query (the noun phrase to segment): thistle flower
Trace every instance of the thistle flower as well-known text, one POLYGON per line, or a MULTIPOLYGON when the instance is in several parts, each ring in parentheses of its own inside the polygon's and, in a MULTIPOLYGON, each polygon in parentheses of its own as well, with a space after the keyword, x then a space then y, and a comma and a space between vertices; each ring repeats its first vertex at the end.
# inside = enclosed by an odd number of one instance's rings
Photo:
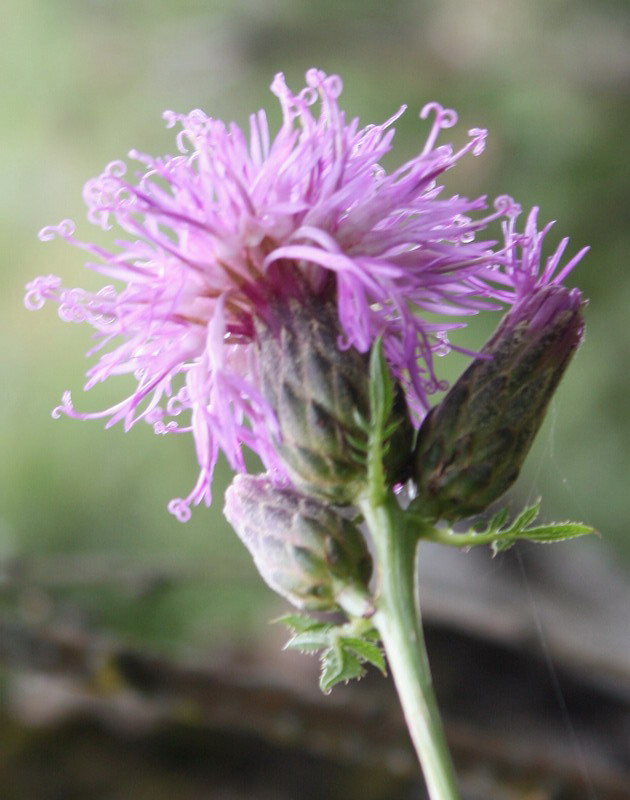
POLYGON ((434 370, 434 355, 447 349, 447 331, 463 324, 460 317, 515 302, 527 289, 513 269, 510 250, 522 245, 513 225, 519 208, 507 198, 499 198, 488 212, 485 198, 443 197, 437 179, 467 154, 479 155, 487 132, 473 128, 463 148, 435 144, 441 131, 455 125, 456 114, 432 102, 419 115, 434 118, 422 152, 389 175, 378 165, 393 143, 393 124, 404 108, 380 125, 360 126, 357 119, 347 121, 338 103, 340 78, 310 69, 304 90, 293 95, 280 73, 270 87, 281 103, 283 122, 272 140, 263 110, 249 117, 249 137, 234 123, 226 124, 197 110, 185 115, 165 112, 167 127, 180 126, 177 156, 154 157, 131 151, 140 168, 128 176, 126 164, 117 160, 84 187, 89 221, 107 230, 115 224, 124 232, 111 249, 78 240, 71 220, 40 231, 42 241, 59 236, 90 254, 86 265, 115 283, 95 292, 63 288, 57 276, 40 277, 27 285, 26 306, 37 310, 49 299, 57 302, 62 320, 91 324, 96 342, 89 354, 104 353, 88 371, 85 391, 112 376, 130 374, 138 381, 133 393, 111 408, 92 413, 75 410, 69 391, 52 414, 82 419, 107 418, 107 427, 121 421, 127 429, 143 418, 159 433, 193 433, 200 470, 198 481, 186 498, 171 501, 169 508, 181 521, 189 518, 191 505, 211 501, 211 478, 220 450, 235 470, 244 471, 243 444, 254 450, 279 482, 289 477, 276 445, 283 438, 275 410, 261 389, 258 337, 261 322, 273 325, 273 309, 291 303, 332 304, 338 318, 338 348, 367 352, 375 338, 382 335, 385 356, 395 379, 402 385, 413 424, 419 424, 428 409, 430 394, 442 387, 434 370), (478 239, 479 232, 501 217, 506 227, 506 247, 478 239))

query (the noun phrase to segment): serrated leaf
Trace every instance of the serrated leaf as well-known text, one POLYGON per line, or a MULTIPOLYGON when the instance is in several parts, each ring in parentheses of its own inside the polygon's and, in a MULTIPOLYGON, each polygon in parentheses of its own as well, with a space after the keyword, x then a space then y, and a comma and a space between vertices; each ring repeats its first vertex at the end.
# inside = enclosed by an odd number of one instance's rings
POLYGON ((272 620, 273 624, 278 623, 283 624, 297 632, 304 632, 310 630, 317 630, 323 627, 330 627, 330 623, 323 623, 306 615, 296 614, 288 614, 272 620))
POLYGON ((370 399, 371 421, 373 428, 382 432, 383 427, 391 412, 394 395, 392 381, 384 358, 381 338, 377 338, 373 345, 370 357, 370 380, 369 391, 370 399))
POLYGON ((490 545, 493 557, 499 553, 504 552, 514 546, 517 540, 517 536, 507 536, 494 540, 490 545))
POLYGON ((386 674, 386 665, 383 653, 380 647, 372 642, 361 638, 349 637, 342 640, 342 647, 351 651, 355 654, 359 656, 362 661, 370 663, 378 669, 384 674, 386 674))
POLYGON ((295 632, 283 649, 296 650, 307 653, 321 652, 322 669, 320 684, 321 690, 328 693, 335 684, 361 677, 365 674, 364 662, 372 664, 385 674, 386 668, 384 657, 378 644, 380 636, 377 630, 372 628, 350 636, 344 635, 346 630, 352 630, 351 625, 341 626, 326 622, 322 622, 301 614, 287 614, 273 621, 283 623, 295 632))
POLYGON ((351 435, 350 433, 346 433, 345 436, 346 439, 351 446, 361 454, 365 454, 367 450, 367 441, 363 440, 351 435))
POLYGON ((553 542, 585 535, 596 533, 595 529, 590 526, 584 525, 580 523, 564 522, 562 523, 552 523, 547 525, 530 528, 522 532, 519 537, 525 539, 538 542, 553 542))
POLYGON ((322 670, 319 684, 321 690, 325 693, 329 693, 333 686, 341 682, 346 682, 352 679, 361 677, 365 672, 358 657, 339 646, 331 648, 324 653, 322 657, 322 670))
POLYGON ((519 514, 510 526, 506 533, 514 533, 522 531, 524 529, 537 518, 540 511, 540 506, 541 502, 540 498, 535 504, 527 508, 519 514))
POLYGON ((365 433, 369 433, 370 428, 370 424, 364 415, 360 413, 359 409, 353 408, 352 415, 353 421, 357 428, 364 431, 365 433))
POLYGON ((355 450, 350 450, 348 454, 349 457, 353 463, 364 469, 366 466, 366 456, 364 453, 358 452, 355 450))
POLYGON ((325 648, 330 647, 330 625, 327 630, 315 631, 311 630, 296 634, 285 644, 284 649, 298 650, 302 652, 315 652, 325 648))
POLYGON ((499 531, 503 527, 507 520, 509 515, 509 509, 505 507, 493 515, 488 524, 487 529, 489 531, 499 531))
POLYGON ((564 522, 535 527, 517 532, 500 535, 492 544, 493 554, 503 552, 513 546, 517 540, 524 540, 539 543, 551 543, 596 533, 595 529, 589 526, 578 523, 564 522))
POLYGON ((347 440, 351 447, 350 456, 354 462, 364 467, 365 467, 367 461, 369 445, 368 439, 361 439, 348 433, 345 434, 347 440))
POLYGON ((390 439, 402 423, 402 419, 399 418, 391 422, 384 428, 383 433, 383 437, 386 439, 390 439))

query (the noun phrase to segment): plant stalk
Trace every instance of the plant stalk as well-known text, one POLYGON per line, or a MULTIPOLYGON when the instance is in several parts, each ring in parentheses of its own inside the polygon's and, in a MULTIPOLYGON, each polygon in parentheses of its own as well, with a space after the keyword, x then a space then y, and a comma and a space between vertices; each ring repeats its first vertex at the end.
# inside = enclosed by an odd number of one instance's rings
POLYGON ((373 496, 360 499, 360 506, 376 549, 379 583, 376 599, 376 613, 371 620, 380 634, 410 734, 418 756, 431 800, 460 800, 461 796, 439 713, 432 682, 416 594, 416 555, 419 536, 417 522, 413 532, 406 527, 404 514, 392 495, 377 497, 373 496))

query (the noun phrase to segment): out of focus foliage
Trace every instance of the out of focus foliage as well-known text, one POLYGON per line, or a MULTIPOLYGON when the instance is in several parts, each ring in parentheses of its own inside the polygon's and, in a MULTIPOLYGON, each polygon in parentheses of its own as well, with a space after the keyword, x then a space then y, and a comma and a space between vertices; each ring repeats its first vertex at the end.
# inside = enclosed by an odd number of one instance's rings
MULTIPOLYGON (((206 643, 215 632, 233 627, 242 635, 281 607, 255 574, 249 558, 222 518, 223 492, 229 478, 226 468, 217 473, 214 507, 197 509, 191 522, 183 526, 166 513, 166 501, 187 491, 197 473, 191 438, 155 436, 148 426, 104 432, 100 424, 50 420, 49 412, 66 388, 73 388, 77 407, 94 409, 121 396, 124 387, 108 386, 85 397, 80 391, 90 332, 59 322, 53 308, 31 315, 21 306, 24 282, 49 271, 63 276, 65 285, 99 285, 83 267, 81 253, 58 241, 44 246, 35 237, 40 226, 75 217, 82 239, 99 235, 85 220, 81 198, 82 183, 133 147, 154 154, 174 151, 173 132, 165 130, 160 112, 195 108, 246 125, 249 112, 263 105, 277 118, 268 85, 280 69, 296 87, 308 67, 316 66, 344 77, 344 106, 366 122, 383 120, 405 102, 410 109, 399 122, 392 168, 422 145, 427 127, 416 113, 430 99, 460 112, 459 137, 470 127, 490 128, 489 148, 479 159, 469 158, 448 178, 451 189, 468 195, 511 193, 526 207, 539 203, 542 219, 558 219, 558 234, 572 236, 571 253, 588 243, 593 249, 572 276, 590 298, 587 340, 566 377, 516 491, 525 499, 543 494, 546 519, 581 518, 603 531, 605 541, 585 546, 615 548, 628 559, 627 480, 630 473, 629 329, 630 165, 625 149, 630 118, 630 7, 625 0, 479 0, 473 3, 419 0, 319 0, 237 0, 231 4, 213 0, 8 0, 4 6, 0 53, 3 154, 0 205, 4 287, 1 295, 3 372, 1 400, 0 559, 30 557, 107 556, 117 582, 90 582, 81 568, 62 591, 53 571, 65 562, 47 561, 54 609, 31 598, 27 613, 83 613, 103 626, 165 645, 206 643), (158 580, 124 578, 123 564, 159 564, 158 580)), ((463 342, 480 343, 494 322, 482 319, 463 342)), ((453 378, 464 362, 457 357, 444 361, 445 376, 453 378)))

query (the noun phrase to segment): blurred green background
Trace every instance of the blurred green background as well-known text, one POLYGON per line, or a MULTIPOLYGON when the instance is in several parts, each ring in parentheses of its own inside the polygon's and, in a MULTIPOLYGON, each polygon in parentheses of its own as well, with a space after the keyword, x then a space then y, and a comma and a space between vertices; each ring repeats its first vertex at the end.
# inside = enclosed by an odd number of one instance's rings
MULTIPOLYGON (((94 397, 80 393, 90 330, 60 323, 52 306, 34 315, 22 307, 23 284, 39 274, 61 274, 65 285, 100 285, 82 266, 82 254, 61 242, 39 243, 37 231, 66 217, 75 218, 81 238, 92 238, 81 199, 82 183, 133 147, 156 155, 175 151, 173 136, 160 119, 164 108, 184 112, 196 107, 246 125, 249 112, 262 106, 279 118, 268 87, 276 71, 284 70, 292 87, 301 87, 304 71, 312 65, 343 76, 345 109, 366 123, 381 121, 406 102, 410 109, 400 121, 390 168, 418 151, 428 130, 416 113, 430 99, 459 110, 458 137, 474 126, 489 128, 489 145, 482 158, 465 160, 448 178, 452 190, 469 195, 510 193, 526 207, 541 205, 541 218, 559 220, 551 242, 570 234, 572 253, 587 243, 593 248, 572 276, 590 298, 587 339, 557 395, 547 423, 515 491, 522 500, 543 494, 546 518, 582 518, 602 530, 603 540, 588 544, 628 561, 627 501, 630 466, 629 368, 630 248, 630 160, 627 156, 630 73, 630 5, 624 0, 474 0, 470 2, 410 0, 266 0, 229 2, 181 0, 5 0, 0 48, 2 128, 1 248, 6 283, 1 296, 3 374, 1 400, 0 560, 25 558, 50 592, 43 603, 31 596, 24 614, 80 616, 93 625, 165 648, 200 647, 267 634, 266 620, 285 608, 258 579, 249 558, 222 518, 222 495, 230 477, 223 465, 216 475, 214 507, 197 509, 191 522, 183 526, 165 511, 169 498, 186 494, 197 475, 192 441, 185 437, 156 437, 148 426, 105 432, 99 422, 51 421, 50 411, 67 387, 73 390, 77 407, 93 410, 122 396, 123 386, 110 385, 94 397)), ((481 342, 495 320, 480 320, 472 326, 470 342, 481 342)), ((444 361, 445 376, 462 367, 456 358, 444 361)))

